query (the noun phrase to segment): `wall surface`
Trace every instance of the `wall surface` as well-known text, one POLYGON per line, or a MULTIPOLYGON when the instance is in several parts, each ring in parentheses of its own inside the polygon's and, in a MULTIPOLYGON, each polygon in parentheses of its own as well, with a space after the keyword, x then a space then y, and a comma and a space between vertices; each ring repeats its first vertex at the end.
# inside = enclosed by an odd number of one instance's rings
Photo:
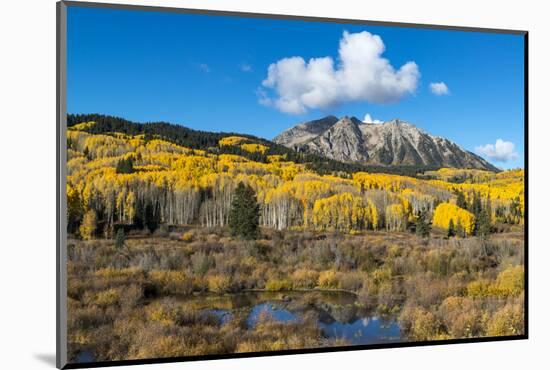
MULTIPOLYGON (((1 367, 5 369, 30 369, 53 368, 55 363, 55 58, 55 0, 13 0, 2 4, 0 15, 1 54, 0 61, 0 85, 2 101, 0 112, 0 158, 2 165, 0 215, 0 271, 2 283, 0 325, 1 367)), ((550 49, 550 26, 543 1, 470 0, 364 1, 247 0, 143 1, 134 0, 133 4, 156 5, 271 13, 497 28, 526 29, 530 31, 530 110, 530 244, 530 340, 522 341, 318 354, 147 366, 156 369, 197 369, 236 370, 302 368, 329 369, 362 368, 447 369, 492 369, 547 368, 550 326, 547 310, 550 304, 547 286, 550 260, 550 248, 547 242, 549 198, 546 193, 549 181, 547 143, 550 136, 548 116, 550 49)))

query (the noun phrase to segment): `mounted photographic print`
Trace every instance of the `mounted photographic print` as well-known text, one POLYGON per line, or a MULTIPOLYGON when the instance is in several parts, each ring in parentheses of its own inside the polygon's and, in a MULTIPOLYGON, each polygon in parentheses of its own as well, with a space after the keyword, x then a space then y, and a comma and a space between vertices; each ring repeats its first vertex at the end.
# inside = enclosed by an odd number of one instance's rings
POLYGON ((61 1, 58 14, 58 368, 68 368, 320 352, 527 338, 527 94, 527 32, 320 18, 61 1))

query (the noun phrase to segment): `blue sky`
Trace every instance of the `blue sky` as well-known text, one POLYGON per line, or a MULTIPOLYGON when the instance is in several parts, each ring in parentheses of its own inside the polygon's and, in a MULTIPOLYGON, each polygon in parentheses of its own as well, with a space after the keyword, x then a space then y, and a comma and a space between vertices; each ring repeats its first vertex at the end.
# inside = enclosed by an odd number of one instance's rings
POLYGON ((319 118, 327 114, 356 116, 361 119, 368 113, 373 119, 386 120, 399 118, 414 124, 432 134, 447 137, 470 151, 477 152, 502 168, 523 167, 523 100, 524 84, 523 36, 514 35, 372 26, 364 26, 296 21, 70 7, 68 11, 68 112, 73 113, 99 113, 115 115, 139 122, 164 120, 200 130, 242 132, 270 138, 299 122, 319 118), (345 37, 344 32, 351 36, 360 35, 349 47, 365 46, 365 53, 370 53, 378 35, 385 48, 383 52, 375 53, 370 62, 339 53, 339 45, 345 37), (389 73, 397 80, 375 84, 368 77, 345 79, 342 73, 349 59, 362 71, 374 67, 373 76, 389 73), (299 69, 294 79, 278 62, 290 57, 302 57, 306 69, 299 69), (310 58, 330 57, 334 65, 321 70, 308 70, 310 58), (429 84, 442 81, 448 89, 448 94, 435 95, 429 84), (265 82, 271 64, 281 67, 271 83, 265 82), (414 62, 414 66, 403 72, 405 78, 397 72, 406 62, 414 62), (276 103, 288 98, 295 108, 289 109, 276 103), (382 58, 388 60, 393 69, 379 66, 382 58), (306 93, 312 88, 319 89, 313 98, 306 93))

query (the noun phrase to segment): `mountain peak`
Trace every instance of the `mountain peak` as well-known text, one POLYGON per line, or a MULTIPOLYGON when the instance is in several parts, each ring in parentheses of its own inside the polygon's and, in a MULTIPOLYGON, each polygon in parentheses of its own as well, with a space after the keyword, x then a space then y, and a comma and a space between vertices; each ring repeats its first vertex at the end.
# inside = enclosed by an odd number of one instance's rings
POLYGON ((275 142, 297 150, 311 152, 328 158, 346 162, 353 162, 381 166, 421 166, 440 167, 473 168, 498 171, 496 167, 477 155, 463 149, 453 142, 445 138, 433 136, 420 128, 401 119, 396 118, 381 124, 365 123, 354 117, 345 115, 339 119, 334 116, 328 116, 318 120, 303 123, 286 130, 274 139, 275 142))
POLYGON ((396 118, 386 122, 385 124, 393 125, 397 125, 406 124, 408 123, 398 118, 396 118))

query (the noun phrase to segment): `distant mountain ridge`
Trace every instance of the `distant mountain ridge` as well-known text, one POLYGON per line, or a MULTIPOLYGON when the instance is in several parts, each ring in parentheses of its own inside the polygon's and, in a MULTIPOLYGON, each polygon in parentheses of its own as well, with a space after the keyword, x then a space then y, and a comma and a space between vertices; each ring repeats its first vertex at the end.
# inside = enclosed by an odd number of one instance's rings
POLYGON ((354 117, 345 116, 339 119, 334 116, 327 116, 322 119, 301 123, 283 132, 272 140, 276 143, 298 151, 315 154, 331 159, 348 163, 358 163, 377 166, 415 166, 438 167, 471 168, 499 172, 499 169, 484 159, 462 148, 455 143, 445 138, 431 135, 423 130, 398 118, 381 124, 365 123, 354 117))

